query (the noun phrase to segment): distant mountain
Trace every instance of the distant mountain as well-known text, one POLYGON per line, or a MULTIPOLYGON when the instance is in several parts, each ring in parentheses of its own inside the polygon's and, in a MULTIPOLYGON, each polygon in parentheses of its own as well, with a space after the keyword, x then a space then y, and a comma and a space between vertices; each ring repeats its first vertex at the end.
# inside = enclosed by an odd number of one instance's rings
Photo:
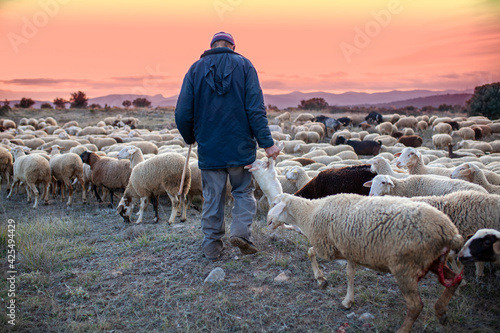
POLYGON ((401 108, 407 106, 413 106, 417 108, 421 108, 425 106, 429 106, 438 107, 443 104, 452 105, 460 105, 464 106, 466 101, 472 97, 472 94, 466 93, 458 94, 435 95, 426 97, 422 97, 393 102, 389 103, 379 104, 376 106, 385 107, 390 107, 401 108))
MULTIPOLYGON (((464 105, 465 101, 469 99, 473 91, 465 91, 449 90, 441 91, 421 90, 401 91, 395 90, 393 91, 372 93, 354 92, 348 92, 337 94, 325 92, 315 92, 305 93, 297 91, 286 94, 264 94, 264 101, 266 105, 272 105, 276 106, 280 109, 284 109, 288 107, 297 107, 301 100, 305 100, 313 98, 324 98, 327 103, 332 106, 365 106, 369 105, 402 107, 410 105, 420 108, 427 105, 438 106, 442 104, 449 104, 453 105, 458 104, 464 105)), ((176 105, 178 95, 166 97, 160 94, 152 96, 147 95, 125 94, 113 94, 89 99, 88 104, 98 104, 102 107, 122 107, 123 101, 128 100, 131 102, 137 98, 145 98, 152 102, 152 107, 164 107, 176 105)), ((34 108, 39 108, 42 103, 51 103, 51 101, 36 101, 34 108)), ((19 100, 11 101, 11 106, 19 102, 19 100)))
POLYGON ((433 96, 457 94, 472 94, 472 91, 462 91, 450 90, 442 91, 420 90, 403 91, 393 90, 395 91, 373 93, 349 92, 338 94, 323 92, 302 93, 297 91, 287 94, 273 95, 265 94, 264 98, 266 105, 270 104, 276 106, 281 109, 288 107, 295 107, 299 105, 301 100, 305 100, 313 98, 324 98, 327 103, 332 106, 348 106, 364 105, 387 104, 392 104, 393 102, 417 99, 433 96))

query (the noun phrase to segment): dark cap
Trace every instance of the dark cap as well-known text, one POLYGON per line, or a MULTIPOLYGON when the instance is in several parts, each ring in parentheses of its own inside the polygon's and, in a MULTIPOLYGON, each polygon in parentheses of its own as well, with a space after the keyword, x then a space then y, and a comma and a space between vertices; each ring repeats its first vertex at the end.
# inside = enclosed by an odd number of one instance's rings
POLYGON ((232 44, 232 45, 236 45, 235 44, 234 40, 231 34, 223 32, 219 32, 215 34, 214 35, 211 41, 210 46, 211 48, 216 41, 220 40, 224 40, 232 44))

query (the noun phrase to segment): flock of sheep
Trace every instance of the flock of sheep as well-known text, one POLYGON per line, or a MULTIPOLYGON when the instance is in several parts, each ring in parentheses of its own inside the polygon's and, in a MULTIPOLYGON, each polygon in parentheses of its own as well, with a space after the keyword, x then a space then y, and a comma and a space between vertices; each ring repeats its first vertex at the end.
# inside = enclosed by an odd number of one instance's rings
MULTIPOLYGON (((445 287, 435 306, 436 316, 445 322, 447 305, 462 279, 461 264, 453 259, 457 256, 464 261, 476 261, 476 277, 484 275, 482 261, 494 261, 500 265, 500 122, 481 117, 436 117, 369 114, 356 128, 348 117, 337 119, 304 113, 292 119, 290 113, 286 112, 270 120, 271 134, 283 150, 276 160, 266 160, 263 150, 257 151, 257 160, 247 168, 253 173, 257 187, 258 208, 273 229, 282 226, 306 235, 312 247, 308 251, 315 278, 321 287, 326 287, 326 280, 316 261, 316 256, 329 260, 347 259, 348 290, 342 305, 348 309, 354 301, 354 279, 356 264, 394 275, 407 304, 408 314, 398 332, 408 332, 423 308, 418 291, 418 281, 431 270, 445 287), (432 131, 432 147, 425 147, 423 136, 432 131), (466 236, 475 233, 473 237, 464 245, 466 236)), ((130 223, 134 202, 141 201, 136 224, 143 221, 144 211, 151 201, 155 214, 154 222, 158 222, 158 196, 167 194, 173 205, 168 223, 173 223, 179 213, 182 222, 195 197, 202 197, 200 170, 197 165, 196 147, 192 150, 186 146, 176 129, 156 131, 137 128, 137 118, 108 117, 95 125, 81 128, 75 120, 61 125, 54 118, 36 119, 21 119, 18 123, 5 119, 0 121, 0 176, 9 188, 9 199, 21 192, 20 184, 24 184, 28 202, 35 198, 33 208, 37 208, 39 199, 48 204, 49 196, 60 196, 63 202, 68 189, 67 206, 73 206, 73 193, 79 191, 82 203, 109 195, 110 206, 114 207, 114 192, 123 192, 116 209, 125 221, 130 223), (183 168, 189 159, 189 168, 183 168)))

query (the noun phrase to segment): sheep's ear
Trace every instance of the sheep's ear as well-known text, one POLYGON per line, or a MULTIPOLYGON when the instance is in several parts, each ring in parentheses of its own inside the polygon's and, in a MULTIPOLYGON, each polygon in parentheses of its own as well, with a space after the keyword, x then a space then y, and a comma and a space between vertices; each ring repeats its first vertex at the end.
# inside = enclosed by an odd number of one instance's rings
POLYGON ((465 176, 469 176, 471 175, 473 170, 469 169, 465 169, 463 170, 462 170, 459 172, 460 174, 465 176))
POLYGON ((363 186, 366 187, 371 188, 372 184, 372 181, 368 181, 364 183, 363 186))
POLYGON ((398 157, 401 156, 401 152, 394 154, 394 157, 398 157))
POLYGON ((494 253, 498 255, 499 253, 500 255, 500 240, 497 240, 493 245, 493 249, 494 253))
POLYGON ((270 209, 268 213, 269 216, 277 216, 281 214, 286 206, 286 203, 282 201, 281 201, 270 209))

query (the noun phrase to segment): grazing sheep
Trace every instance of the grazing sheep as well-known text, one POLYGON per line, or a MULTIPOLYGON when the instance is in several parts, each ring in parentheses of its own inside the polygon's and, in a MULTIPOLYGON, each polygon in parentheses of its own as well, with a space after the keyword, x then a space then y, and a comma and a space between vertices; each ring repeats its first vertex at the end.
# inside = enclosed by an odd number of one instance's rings
POLYGON ((313 121, 317 118, 315 116, 309 113, 301 113, 292 121, 297 124, 302 124, 308 121, 313 121))
POLYGON ((422 132, 428 129, 428 123, 426 121, 420 120, 422 121, 418 121, 417 126, 417 131, 418 129, 421 133, 422 132))
POLYGON ((272 230, 284 223, 295 224, 302 230, 312 245, 307 254, 311 260, 315 278, 321 286, 326 286, 326 280, 318 266, 315 255, 328 260, 347 259, 348 291, 341 305, 349 309, 354 300, 354 284, 355 268, 357 264, 382 272, 389 272, 394 276, 407 305, 407 315, 398 332, 409 332, 423 308, 418 291, 418 281, 430 271, 438 275, 439 280, 446 288, 435 305, 435 313, 442 323, 446 320, 447 305, 461 281, 461 276, 449 270, 443 261, 450 250, 458 250, 464 242, 457 229, 446 215, 429 205, 399 198, 364 197, 353 194, 341 194, 317 200, 309 200, 285 194, 276 197, 266 219, 272 230))
POLYGON ((433 131, 439 134, 446 134, 451 135, 451 134, 453 130, 452 126, 450 124, 443 122, 440 123, 434 126, 433 131))
POLYGON ((483 187, 461 180, 448 178, 439 176, 419 175, 415 175, 404 178, 396 178, 386 175, 376 175, 371 181, 367 181, 363 186, 370 187, 369 196, 391 195, 395 196, 406 197, 440 195, 445 195, 453 192, 462 191, 476 191, 484 193, 488 193, 483 187))
POLYGON ((406 135, 404 136, 403 136, 398 139, 398 143, 402 143, 403 144, 407 147, 414 147, 414 148, 422 146, 423 142, 423 138, 417 135, 406 135))
POLYGON ((486 189, 489 193, 494 194, 500 194, 500 185, 494 185, 489 182, 486 177, 485 172, 481 169, 474 163, 464 163, 460 165, 452 172, 451 177, 453 179, 459 179, 467 181, 481 186, 486 189))
POLYGON ((348 140, 342 136, 338 136, 335 142, 336 145, 343 144, 349 145, 353 147, 356 154, 359 155, 377 155, 380 151, 382 145, 382 141, 360 141, 348 140))
POLYGON ((436 149, 447 149, 448 145, 452 143, 453 142, 453 138, 448 134, 436 134, 432 136, 432 142, 436 149))
POLYGON ((167 194, 171 201, 172 205, 172 210, 168 223, 171 224, 175 221, 180 204, 181 217, 181 221, 186 221, 186 207, 185 200, 191 184, 191 173, 189 167, 186 172, 182 190, 182 194, 179 198, 177 194, 180 188, 184 166, 187 158, 177 153, 167 153, 155 156, 136 165, 132 171, 128 184, 118 206, 117 211, 123 218, 125 222, 129 223, 131 214, 133 209, 133 199, 140 198, 141 204, 136 223, 141 223, 143 219, 143 214, 149 200, 152 202, 155 213, 154 223, 159 222, 158 207, 158 197, 162 194, 167 194))
MULTIPOLYGON (((465 235, 470 235, 475 233, 478 229, 489 228, 500 229, 500 196, 487 194, 474 191, 460 191, 441 196, 432 196, 412 197, 411 201, 424 202, 436 208, 446 214, 456 226, 460 234, 465 235)), ((483 276, 483 265, 476 265, 476 278, 483 276)))
POLYGON ((393 131, 393 126, 391 122, 385 122, 381 123, 375 127, 375 130, 381 134, 379 135, 391 135, 393 131))
POLYGON ((368 195, 370 190, 363 186, 364 183, 372 179, 375 175, 370 170, 370 165, 365 164, 359 165, 344 167, 337 169, 327 169, 322 171, 294 194, 294 195, 310 199, 315 199, 324 197, 330 195, 342 193, 354 193, 364 195, 368 195))
POLYGON ((370 124, 380 124, 382 121, 383 123, 383 116, 379 113, 372 111, 365 117, 365 121, 366 121, 370 124))
POLYGON ((395 123, 394 124, 398 129, 407 128, 411 128, 415 130, 417 128, 417 124, 418 122, 416 118, 412 116, 408 117, 402 118, 395 123))
POLYGON ((64 199, 65 186, 69 191, 67 206, 72 206, 73 190, 72 182, 75 177, 82 186, 82 202, 86 203, 86 195, 85 184, 83 174, 83 164, 79 155, 72 153, 61 154, 62 147, 55 145, 51 147, 50 159, 49 163, 53 180, 52 182, 53 186, 53 195, 55 199, 57 181, 61 181, 61 201, 65 200, 64 199))
POLYGON ((83 162, 90 165, 92 172, 92 187, 98 203, 103 201, 97 191, 97 186, 101 186, 110 191, 110 202, 109 207, 113 209, 113 196, 115 191, 119 189, 125 189, 127 186, 129 177, 131 173, 130 162, 129 160, 122 160, 101 156, 94 152, 86 151, 80 155, 83 162))
POLYGON ((398 158, 396 164, 397 168, 407 168, 410 175, 415 175, 432 174, 444 176, 448 177, 451 175, 452 169, 443 168, 439 167, 430 167, 425 165, 423 157, 421 153, 416 149, 412 147, 407 147, 400 152, 393 155, 398 158))
POLYGON ((459 260, 464 263, 472 261, 488 262, 492 262, 500 266, 500 231, 493 229, 480 229, 467 241, 458 255, 459 260))
POLYGON ((144 156, 140 148, 133 146, 126 146, 120 150, 117 156, 117 159, 121 160, 126 159, 130 160, 130 168, 132 169, 138 164, 144 161, 144 156))
POLYGON ((280 123, 289 121, 291 120, 291 116, 290 112, 285 112, 277 116, 273 119, 273 124, 279 125, 280 123))
POLYGON ((11 154, 6 148, 0 147, 0 194, 1 192, 3 179, 5 179, 7 184, 7 188, 9 187, 10 183, 10 178, 13 173, 13 158, 11 154))
POLYGON ((463 140, 473 140, 475 137, 475 133, 473 129, 469 127, 463 127, 456 131, 453 131, 451 135, 453 136, 456 135, 460 136, 463 140))
POLYGON ((37 186, 42 183, 44 189, 41 197, 48 205, 48 191, 51 180, 51 172, 48 160, 40 154, 25 155, 24 147, 13 147, 11 151, 14 157, 13 172, 13 181, 11 185, 10 191, 7 197, 8 199, 12 196, 14 187, 17 183, 22 182, 26 185, 27 197, 28 202, 31 202, 31 191, 35 195, 35 201, 33 207, 35 210, 38 206, 39 192, 37 186))
POLYGON ((89 136, 88 138, 89 142, 96 145, 98 149, 98 150, 102 150, 102 148, 106 146, 110 146, 114 144, 117 144, 117 142, 114 138, 106 137, 97 137, 89 136))

